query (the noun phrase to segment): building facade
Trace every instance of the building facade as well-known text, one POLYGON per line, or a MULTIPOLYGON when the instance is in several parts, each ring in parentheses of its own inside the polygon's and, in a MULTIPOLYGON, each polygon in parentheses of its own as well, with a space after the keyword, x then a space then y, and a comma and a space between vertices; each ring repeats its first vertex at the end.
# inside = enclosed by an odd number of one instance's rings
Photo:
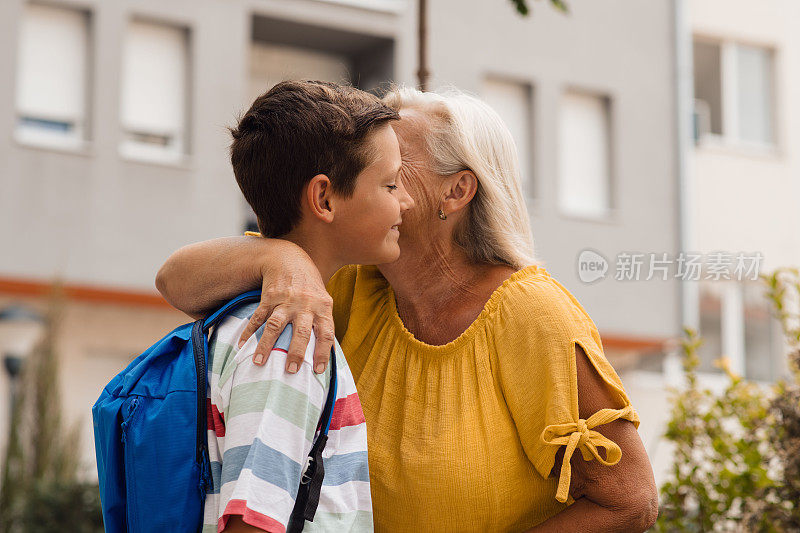
MULTIPOLYGON (((695 249, 708 254, 718 251, 748 251, 762 255, 761 272, 769 273, 778 268, 800 266, 800 168, 800 106, 794 97, 800 90, 800 37, 795 29, 800 21, 800 6, 796 2, 775 0, 756 6, 743 1, 690 0, 687 15, 691 31, 694 81, 695 142, 691 153, 692 213, 695 249)), ((763 283, 749 275, 746 279, 712 280, 699 284, 699 330, 707 341, 703 351, 703 366, 713 372, 711 360, 721 354, 730 358, 733 370, 749 379, 770 382, 787 375, 786 346, 779 326, 765 297, 763 283)))
MULTIPOLYGON (((234 182, 227 156, 227 129, 258 95, 283 78, 306 77, 348 82, 366 90, 378 90, 391 82, 415 84, 417 66, 417 3, 409 0, 259 0, 146 1, 52 0, 43 3, 14 0, 0 4, 0 70, 7 81, 0 88, 0 304, 45 308, 47 286, 58 277, 69 296, 61 331, 63 407, 69 418, 83 423, 86 472, 94 470, 90 407, 102 387, 129 360, 186 317, 168 307, 156 294, 153 284, 156 269, 172 251, 189 242, 239 233, 253 220, 234 182)), ((615 276, 619 254, 676 254, 679 248, 672 2, 665 0, 646 2, 571 0, 569 16, 537 4, 530 18, 519 17, 509 2, 474 2, 428 1, 428 46, 432 88, 453 85, 487 99, 508 124, 518 145, 537 253, 547 269, 578 298, 598 325, 608 355, 623 371, 645 366, 658 373, 666 342, 681 330, 680 290, 675 278, 615 276), (589 263, 601 267, 601 277, 589 284, 580 270, 589 263), (592 260, 578 261, 588 249, 592 260)), ((0 376, 0 395, 8 395, 9 377, 0 376)), ((0 433, 7 434, 7 415, 0 412, 0 433)), ((644 423, 643 437, 657 433, 644 423)), ((629 385, 636 402, 637 384, 629 385)))

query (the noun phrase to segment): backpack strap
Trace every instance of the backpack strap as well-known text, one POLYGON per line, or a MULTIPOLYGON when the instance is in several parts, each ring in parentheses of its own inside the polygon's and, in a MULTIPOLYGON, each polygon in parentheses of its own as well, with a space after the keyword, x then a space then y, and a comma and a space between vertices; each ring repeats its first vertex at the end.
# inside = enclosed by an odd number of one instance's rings
POLYGON ((331 374, 326 401, 319 423, 320 430, 307 458, 305 467, 302 473, 300 485, 287 529, 287 533, 296 533, 302 531, 306 520, 313 521, 318 506, 324 475, 324 468, 322 454, 326 444, 337 393, 337 378, 335 346, 331 351, 330 365, 331 369, 331 374))
POLYGON ((210 465, 207 437, 207 379, 208 343, 205 335, 209 329, 235 309, 244 304, 260 301, 261 291, 249 291, 234 298, 204 319, 198 320, 193 324, 191 338, 196 374, 197 396, 197 417, 196 460, 201 469, 200 492, 204 498, 211 480, 210 465))
POLYGON ((207 332, 212 327, 236 308, 242 305, 256 301, 260 301, 261 297, 261 291, 256 290, 243 293, 229 301, 213 313, 204 319, 202 326, 203 332, 207 332))

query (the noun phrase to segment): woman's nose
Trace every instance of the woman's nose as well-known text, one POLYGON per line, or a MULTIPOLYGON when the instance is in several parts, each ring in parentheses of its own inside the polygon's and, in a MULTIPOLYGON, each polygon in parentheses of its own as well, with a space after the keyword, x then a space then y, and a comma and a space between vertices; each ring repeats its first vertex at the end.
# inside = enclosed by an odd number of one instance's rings
POLYGON ((401 186, 402 191, 401 202, 401 207, 402 211, 406 211, 414 207, 415 203, 413 199, 410 195, 405 187, 401 186))
POLYGON ((400 207, 403 211, 407 211, 413 207, 414 207, 414 200, 408 192, 408 190, 403 182, 400 182, 400 207))

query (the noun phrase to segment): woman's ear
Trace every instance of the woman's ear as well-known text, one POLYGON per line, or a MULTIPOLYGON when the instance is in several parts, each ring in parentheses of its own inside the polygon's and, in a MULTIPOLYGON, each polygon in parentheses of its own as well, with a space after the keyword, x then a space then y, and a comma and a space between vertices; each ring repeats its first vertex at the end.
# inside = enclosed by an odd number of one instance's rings
POLYGON ((446 188, 444 192, 441 209, 447 214, 453 213, 459 211, 469 204, 474 197, 477 191, 478 183, 477 178, 471 170, 464 170, 450 176, 446 181, 446 188))
POLYGON ((333 221, 334 212, 332 197, 332 189, 330 179, 325 174, 318 174, 312 178, 306 188, 306 202, 311 215, 322 221, 329 223, 333 221))

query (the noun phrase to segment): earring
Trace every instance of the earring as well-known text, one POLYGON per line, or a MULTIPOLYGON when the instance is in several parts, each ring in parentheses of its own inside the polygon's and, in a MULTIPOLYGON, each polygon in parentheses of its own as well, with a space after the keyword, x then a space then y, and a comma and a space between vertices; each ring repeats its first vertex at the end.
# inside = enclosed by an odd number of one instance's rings
POLYGON ((444 213, 442 209, 439 209, 438 211, 438 215, 441 220, 445 220, 447 219, 447 215, 444 213))

